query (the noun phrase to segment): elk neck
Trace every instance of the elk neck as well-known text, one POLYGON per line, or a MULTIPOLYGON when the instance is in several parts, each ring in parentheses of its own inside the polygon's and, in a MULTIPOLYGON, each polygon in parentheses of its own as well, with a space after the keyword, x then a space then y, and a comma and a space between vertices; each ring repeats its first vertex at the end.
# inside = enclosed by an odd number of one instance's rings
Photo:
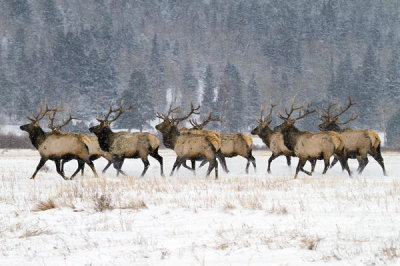
POLYGON ((45 140, 47 136, 45 132, 39 127, 33 127, 33 128, 29 133, 29 137, 32 143, 36 149, 39 149, 39 147, 45 140))
POLYGON ((259 135, 259 136, 264 142, 269 147, 271 135, 274 132, 268 127, 266 127, 262 129, 259 135))
POLYGON ((172 149, 174 148, 177 140, 180 135, 180 133, 177 127, 176 126, 172 126, 169 132, 162 132, 163 140, 165 147, 172 149))
POLYGON ((104 127, 100 132, 95 134, 97 136, 100 148, 105 151, 109 152, 109 150, 111 142, 112 137, 114 133, 112 131, 110 127, 104 127))
POLYGON ((296 142, 297 137, 301 134, 301 131, 297 129, 294 125, 290 125, 292 126, 289 126, 285 129, 282 132, 282 133, 284 137, 284 144, 289 148, 287 149, 293 150, 296 142))

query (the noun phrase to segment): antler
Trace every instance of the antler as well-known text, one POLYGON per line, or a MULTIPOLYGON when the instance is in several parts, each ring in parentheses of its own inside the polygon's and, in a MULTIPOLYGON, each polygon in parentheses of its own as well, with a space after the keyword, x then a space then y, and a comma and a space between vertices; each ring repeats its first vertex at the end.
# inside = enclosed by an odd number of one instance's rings
POLYGON ((191 119, 189 120, 191 125, 192 125, 194 129, 197 129, 202 130, 206 124, 207 125, 209 122, 214 121, 221 121, 221 118, 219 117, 212 118, 212 114, 213 113, 209 112, 208 118, 205 120, 200 124, 197 123, 196 119, 191 119))
POLYGON ((195 112, 200 109, 200 105, 197 105, 199 106, 195 108, 193 105, 193 102, 191 102, 191 105, 189 113, 188 112, 185 116, 178 118, 173 118, 173 121, 178 122, 178 123, 185 120, 191 116, 193 114, 200 114, 199 112, 195 112))
POLYGON ((52 115, 50 112, 48 115, 50 122, 48 126, 52 131, 54 133, 58 133, 60 132, 62 127, 66 126, 70 121, 75 120, 81 120, 80 118, 72 117, 71 112, 69 112, 69 118, 66 120, 62 120, 61 124, 57 126, 54 125, 55 116, 57 112, 61 112, 63 110, 59 110, 58 106, 56 109, 52 110, 52 115))
POLYGON ((269 121, 273 111, 273 107, 274 108, 278 105, 274 104, 271 104, 270 110, 269 113, 265 119, 263 119, 264 112, 264 108, 261 108, 260 113, 260 119, 256 118, 256 121, 260 123, 264 121, 269 121))
POLYGON ((180 108, 181 107, 177 107, 173 108, 173 101, 171 101, 168 112, 167 114, 157 112, 156 114, 156 118, 157 117, 164 120, 168 120, 170 115, 173 113, 175 113, 179 112, 180 108))
POLYGON ((102 123, 106 122, 110 123, 115 121, 116 120, 124 113, 129 111, 134 107, 131 105, 125 109, 123 108, 124 100, 121 100, 121 103, 119 107, 115 109, 113 109, 113 103, 110 104, 110 108, 108 113, 106 114, 104 119, 102 119, 98 117, 96 117, 97 120, 102 123), (109 119, 109 116, 113 113, 117 113, 117 114, 113 119, 109 119))
POLYGON ((286 115, 286 117, 284 117, 279 111, 278 117, 283 120, 287 121, 291 118, 290 117, 294 111, 303 109, 304 107, 305 106, 294 107, 295 99, 295 97, 293 97, 290 111, 287 110, 287 107, 285 107, 285 110, 284 108, 286 115))
POLYGON ((338 103, 336 102, 332 102, 332 98, 331 98, 327 107, 323 106, 325 105, 323 103, 321 107, 324 114, 322 114, 318 111, 316 111, 319 115, 319 119, 323 121, 325 121, 330 120, 332 116, 337 110, 336 108, 332 109, 334 107, 338 105, 338 103))
MULTIPOLYGON (((348 96, 349 101, 348 105, 343 109, 341 106, 339 113, 333 116, 332 119, 332 120, 336 120, 352 106, 358 104, 357 102, 352 102, 350 95, 349 98, 348 96)), ((353 119, 352 120, 356 119, 358 116, 357 114, 357 117, 353 119)), ((349 123, 351 121, 350 119, 349 123)), ((354 113, 352 116, 353 117, 354 113)))
POLYGON ((28 120, 29 120, 35 123, 36 122, 37 122, 44 118, 47 113, 53 110, 48 108, 47 99, 45 101, 45 109, 43 112, 43 102, 40 103, 40 110, 38 114, 36 116, 32 111, 32 117, 26 116, 28 120))
POLYGON ((347 120, 343 122, 338 122, 337 120, 336 124, 338 124, 343 125, 348 123, 358 118, 359 116, 359 114, 357 113, 352 113, 352 116, 347 120))
POLYGON ((315 109, 311 110, 310 109, 310 105, 308 101, 307 106, 307 107, 304 113, 305 114, 301 114, 301 110, 298 117, 294 118, 295 121, 296 119, 296 121, 301 119, 317 111, 315 109))

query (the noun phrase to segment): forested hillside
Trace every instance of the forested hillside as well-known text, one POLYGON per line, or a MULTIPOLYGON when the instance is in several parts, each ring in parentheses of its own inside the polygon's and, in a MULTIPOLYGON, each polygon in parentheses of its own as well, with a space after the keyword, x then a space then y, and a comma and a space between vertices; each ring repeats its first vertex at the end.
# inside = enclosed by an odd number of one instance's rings
MULTIPOLYGON (((360 104, 355 109, 361 116, 351 126, 384 130, 389 120, 399 107, 400 89, 400 2, 393 0, 314 1, 296 0, 291 1, 237 0, 149 0, 135 1, 101 0, 82 1, 76 0, 11 0, 0 2, 0 94, 1 112, 7 120, 22 121, 26 113, 36 110, 41 100, 45 98, 52 103, 60 102, 66 108, 71 108, 76 115, 89 120, 108 107, 110 100, 123 98, 139 108, 122 120, 124 127, 147 128, 149 120, 155 119, 155 112, 165 110, 171 97, 181 104, 189 105, 190 100, 202 103, 204 114, 208 109, 223 116, 223 131, 245 131, 254 124, 254 117, 259 115, 260 105, 271 101, 280 105, 289 104, 293 95, 300 104, 308 99, 313 106, 319 106, 331 98, 345 103, 349 95, 360 104)), ((303 126, 318 130, 308 118, 303 126)))

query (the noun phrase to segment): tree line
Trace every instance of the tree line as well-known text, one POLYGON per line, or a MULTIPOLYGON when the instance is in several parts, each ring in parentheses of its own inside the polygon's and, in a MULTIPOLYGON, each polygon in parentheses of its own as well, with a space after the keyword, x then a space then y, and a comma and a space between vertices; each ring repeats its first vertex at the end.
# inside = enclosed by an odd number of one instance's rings
MULTIPOLYGON (((312 2, 303 0, 285 1, 238 0, 184 1, 108 1, 96 0, 74 3, 57 0, 46 0, 39 3, 26 0, 2 1, 0 5, 1 38, 0 49, 0 112, 9 120, 18 121, 44 98, 54 102, 61 102, 65 108, 73 108, 81 118, 88 118, 99 114, 112 99, 125 98, 138 106, 140 115, 123 122, 134 128, 145 129, 154 118, 155 111, 166 110, 169 100, 173 99, 178 103, 187 103, 191 100, 220 115, 224 121, 221 125, 223 131, 246 131, 254 122, 253 114, 270 101, 282 103, 295 94, 301 100, 309 99, 312 105, 318 106, 332 98, 343 102, 349 95, 359 103, 357 107, 361 118, 354 122, 356 127, 372 128, 394 132, 398 131, 400 86, 399 3, 395 1, 374 1, 370 0, 342 1, 321 0, 312 2)), ((303 121, 304 127, 312 127, 311 118, 303 121)))

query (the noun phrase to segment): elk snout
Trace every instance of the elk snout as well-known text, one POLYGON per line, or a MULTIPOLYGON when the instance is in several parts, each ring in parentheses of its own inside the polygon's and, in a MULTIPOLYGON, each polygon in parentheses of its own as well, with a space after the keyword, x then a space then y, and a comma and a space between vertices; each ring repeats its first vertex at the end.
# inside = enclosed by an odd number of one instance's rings
POLYGON ((258 127, 254 128, 251 132, 252 135, 258 135, 258 127))
POLYGON ((28 133, 29 128, 29 124, 24 125, 20 126, 20 129, 24 131, 27 131, 28 133))

